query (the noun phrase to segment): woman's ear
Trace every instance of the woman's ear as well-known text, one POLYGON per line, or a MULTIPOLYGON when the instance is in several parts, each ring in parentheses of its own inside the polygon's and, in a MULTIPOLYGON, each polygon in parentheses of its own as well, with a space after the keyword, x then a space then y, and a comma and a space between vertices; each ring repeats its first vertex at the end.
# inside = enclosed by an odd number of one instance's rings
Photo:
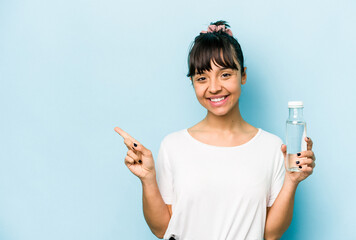
POLYGON ((194 78, 190 77, 192 87, 194 88, 193 79, 194 78))
POLYGON ((244 71, 241 78, 241 83, 242 85, 246 83, 247 78, 247 74, 246 73, 247 67, 244 67, 244 71))

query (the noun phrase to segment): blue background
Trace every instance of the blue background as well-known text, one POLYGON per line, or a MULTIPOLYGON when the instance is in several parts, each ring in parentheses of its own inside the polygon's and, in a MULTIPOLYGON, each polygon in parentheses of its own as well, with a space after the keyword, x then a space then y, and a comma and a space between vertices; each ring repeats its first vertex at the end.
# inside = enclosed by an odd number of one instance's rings
POLYGON ((240 105, 243 118, 253 125, 280 136, 284 141, 285 121, 288 115, 287 102, 291 100, 304 100, 308 133, 313 141, 317 164, 313 174, 299 185, 296 195, 293 221, 283 238, 288 240, 343 239, 356 239, 355 212, 355 156, 353 152, 355 142, 355 58, 356 52, 355 15, 356 1, 300 1, 227 0, 220 3, 210 0, 188 1, 127 1, 99 0, 12 1, 0 0, 0 195, 0 240, 42 240, 155 239, 144 219, 142 207, 142 190, 140 180, 128 170, 124 163, 127 150, 122 138, 113 129, 117 125, 151 150, 156 158, 160 142, 166 134, 192 126, 204 118, 206 111, 196 99, 194 91, 186 75, 188 50, 193 39, 213 21, 226 20, 242 46, 247 65, 247 83, 243 87, 240 105))

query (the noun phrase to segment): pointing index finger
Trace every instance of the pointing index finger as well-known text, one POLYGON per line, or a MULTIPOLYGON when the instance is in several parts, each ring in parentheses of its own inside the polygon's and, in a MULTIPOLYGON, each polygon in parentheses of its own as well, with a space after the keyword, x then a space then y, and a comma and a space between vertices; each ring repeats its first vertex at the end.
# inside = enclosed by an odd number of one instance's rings
POLYGON ((125 139, 128 138, 130 139, 130 135, 120 128, 119 127, 115 127, 114 130, 121 136, 125 139))
POLYGON ((134 143, 139 143, 136 139, 132 137, 126 132, 120 128, 119 127, 115 127, 114 130, 118 133, 124 138, 124 143, 126 139, 127 142, 131 142, 130 146, 128 146, 128 148, 131 148, 131 145, 134 143))
POLYGON ((134 143, 139 144, 140 144, 139 141, 138 141, 134 138, 130 136, 130 135, 120 128, 119 127, 115 127, 114 130, 118 133, 124 138, 124 142, 128 149, 133 149, 133 146, 136 144, 134 143))

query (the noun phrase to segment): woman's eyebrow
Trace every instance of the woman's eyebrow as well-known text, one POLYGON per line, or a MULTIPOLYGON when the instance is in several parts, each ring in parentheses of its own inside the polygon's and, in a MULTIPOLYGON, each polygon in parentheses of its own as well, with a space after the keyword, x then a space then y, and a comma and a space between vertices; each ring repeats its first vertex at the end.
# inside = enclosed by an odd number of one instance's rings
MULTIPOLYGON (((218 72, 225 70, 234 70, 232 68, 228 67, 222 67, 218 69, 218 72)), ((195 74, 196 75, 202 75, 206 74, 206 71, 203 71, 203 72, 199 74, 197 71, 195 74)))

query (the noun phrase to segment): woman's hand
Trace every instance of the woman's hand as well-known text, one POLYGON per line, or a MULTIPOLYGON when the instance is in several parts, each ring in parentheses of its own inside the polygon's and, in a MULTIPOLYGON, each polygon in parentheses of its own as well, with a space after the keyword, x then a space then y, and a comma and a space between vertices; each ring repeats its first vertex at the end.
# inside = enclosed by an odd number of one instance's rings
POLYGON ((115 126, 114 130, 124 138, 124 142, 128 149, 127 155, 125 158, 125 163, 132 173, 141 179, 141 181, 151 178, 155 178, 156 176, 154 161, 151 151, 145 147, 127 133, 120 128, 115 126))
POLYGON ((305 140, 307 143, 307 151, 301 151, 299 157, 297 153, 297 161, 299 161, 300 162, 295 164, 300 168, 301 172, 292 172, 287 170, 286 160, 287 149, 286 145, 282 143, 281 149, 283 153, 285 161, 286 173, 286 180, 289 180, 295 184, 298 184, 305 179, 314 172, 313 171, 313 170, 316 164, 315 163, 316 158, 315 157, 313 150, 312 152, 313 141, 309 138, 306 137, 305 140))

